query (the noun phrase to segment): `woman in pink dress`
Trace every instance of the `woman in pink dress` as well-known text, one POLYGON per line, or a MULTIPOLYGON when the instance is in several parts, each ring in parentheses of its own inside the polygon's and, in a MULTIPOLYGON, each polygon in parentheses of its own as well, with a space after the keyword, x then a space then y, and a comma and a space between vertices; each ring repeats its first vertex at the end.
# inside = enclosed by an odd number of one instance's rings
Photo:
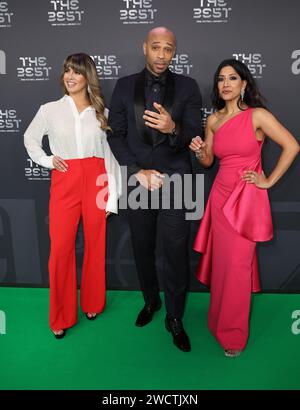
POLYGON ((211 296, 208 317, 208 327, 223 348, 226 356, 233 357, 238 356, 246 346, 249 330, 249 317, 251 293, 260 291, 256 252, 256 242, 271 240, 273 234, 272 223, 267 190, 273 186, 288 169, 299 151, 299 144, 287 129, 264 107, 261 96, 247 66, 236 60, 224 60, 219 66, 214 76, 213 103, 217 111, 208 117, 205 134, 205 142, 198 136, 193 139, 190 148, 195 154, 202 166, 209 167, 213 162, 215 155, 220 159, 220 166, 212 188, 195 242, 194 250, 203 253, 196 274, 198 279, 205 285, 210 286, 211 296), (261 162, 261 151, 266 136, 276 142, 283 149, 275 167, 268 177, 263 173, 261 162))

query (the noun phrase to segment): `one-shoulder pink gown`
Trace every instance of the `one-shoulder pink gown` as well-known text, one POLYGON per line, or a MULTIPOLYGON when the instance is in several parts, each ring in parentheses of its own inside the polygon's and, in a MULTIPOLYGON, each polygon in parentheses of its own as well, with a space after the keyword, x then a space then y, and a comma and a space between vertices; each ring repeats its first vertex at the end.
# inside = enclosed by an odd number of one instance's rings
POLYGON ((270 240, 273 235, 272 223, 267 190, 258 188, 253 184, 248 184, 242 180, 241 176, 245 170, 254 170, 258 173, 262 173, 261 156, 262 142, 257 141, 252 122, 252 109, 248 108, 223 124, 214 135, 213 146, 214 153, 220 160, 220 167, 211 190, 204 214, 194 245, 194 250, 203 253, 196 274, 197 278, 205 285, 210 286, 211 296, 208 317, 208 326, 210 330, 224 349, 244 350, 247 342, 249 330, 248 326, 251 297, 251 292, 259 292, 260 288, 256 252, 256 242, 270 240))

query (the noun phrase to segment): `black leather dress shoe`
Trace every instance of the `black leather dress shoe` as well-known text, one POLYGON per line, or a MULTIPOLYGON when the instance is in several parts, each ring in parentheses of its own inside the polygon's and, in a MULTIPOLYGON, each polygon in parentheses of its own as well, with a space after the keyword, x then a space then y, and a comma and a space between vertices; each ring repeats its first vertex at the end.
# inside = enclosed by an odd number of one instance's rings
POLYGON ((140 311, 136 320, 136 326, 141 327, 145 326, 146 325, 151 322, 152 319, 155 312, 159 310, 160 310, 162 304, 160 299, 156 304, 151 304, 147 305, 147 303, 141 311, 140 311))
POLYGON ((189 338, 185 331, 183 327, 182 321, 179 319, 173 318, 175 319, 169 319, 166 315, 165 321, 165 325, 167 330, 172 333, 173 339, 173 343, 181 350, 185 352, 189 352, 191 349, 189 338))

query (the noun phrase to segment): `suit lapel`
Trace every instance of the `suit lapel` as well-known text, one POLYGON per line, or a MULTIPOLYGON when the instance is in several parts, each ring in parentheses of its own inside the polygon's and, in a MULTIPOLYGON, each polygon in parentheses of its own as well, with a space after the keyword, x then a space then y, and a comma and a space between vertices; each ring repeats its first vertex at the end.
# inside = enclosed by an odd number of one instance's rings
POLYGON ((164 99, 162 104, 167 111, 171 114, 172 114, 172 112, 174 101, 175 89, 175 85, 174 76, 170 70, 168 70, 167 75, 166 83, 166 87, 164 97, 164 99))
POLYGON ((150 133, 149 134, 148 129, 145 125, 143 117, 145 108, 145 68, 138 76, 135 83, 134 102, 134 107, 136 124, 138 133, 143 140, 148 144, 152 145, 152 141, 150 133))

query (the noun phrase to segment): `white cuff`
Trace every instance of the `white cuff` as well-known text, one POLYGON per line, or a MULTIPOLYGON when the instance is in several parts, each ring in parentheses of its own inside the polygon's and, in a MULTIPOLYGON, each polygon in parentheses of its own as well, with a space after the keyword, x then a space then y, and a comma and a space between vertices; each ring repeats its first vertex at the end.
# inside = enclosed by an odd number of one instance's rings
POLYGON ((54 155, 50 155, 52 156, 43 156, 40 160, 39 162, 41 166, 45 168, 54 169, 53 160, 54 155))
POLYGON ((118 199, 116 195, 110 194, 109 193, 109 197, 106 206, 106 212, 110 212, 116 214, 118 214, 118 199))

